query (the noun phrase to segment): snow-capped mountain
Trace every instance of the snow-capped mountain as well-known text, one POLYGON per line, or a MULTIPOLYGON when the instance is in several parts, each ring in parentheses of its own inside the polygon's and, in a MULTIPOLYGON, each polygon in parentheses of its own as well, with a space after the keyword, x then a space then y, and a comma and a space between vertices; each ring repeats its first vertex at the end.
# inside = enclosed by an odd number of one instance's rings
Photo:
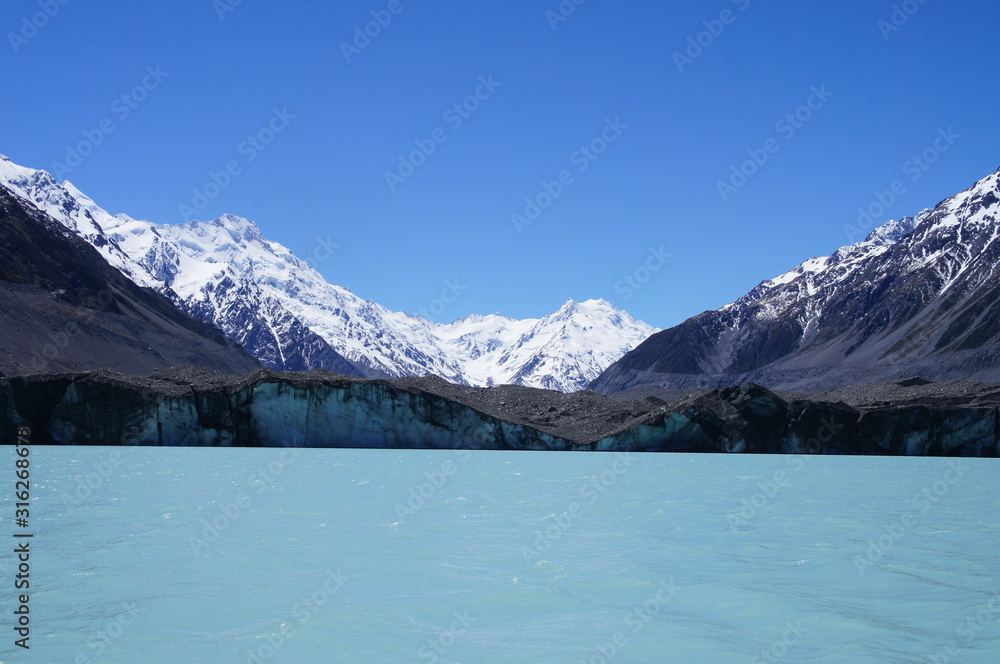
POLYGON ((454 356, 463 358, 462 367, 473 385, 516 384, 562 391, 573 391, 583 388, 606 367, 608 358, 619 358, 656 330, 618 310, 603 299, 576 302, 570 299, 556 312, 539 319, 516 320, 496 314, 489 316, 471 316, 437 328, 436 333, 454 356))
POLYGON ((108 261, 136 283, 159 290, 199 319, 217 326, 269 367, 284 370, 327 369, 355 375, 396 377, 435 374, 453 382, 483 386, 509 383, 567 391, 583 389, 600 371, 657 330, 602 301, 566 302, 557 312, 539 319, 515 320, 501 315, 473 316, 445 324, 434 322, 417 315, 393 311, 328 282, 318 272, 281 245, 265 238, 253 222, 230 214, 208 222, 167 225, 134 219, 124 214, 111 215, 68 182, 60 185, 48 173, 14 165, 9 159, 0 156, 0 181, 97 247, 108 261))
POLYGON ((864 241, 842 248, 829 257, 812 258, 783 275, 763 282, 742 298, 715 311, 706 312, 655 335, 606 370, 591 386, 605 394, 644 385, 667 387, 721 386, 753 382, 784 389, 819 389, 919 375, 929 380, 977 379, 1000 381, 1000 244, 1000 170, 966 190, 913 217, 891 221, 873 231, 864 241))
POLYGON ((87 199, 91 208, 76 198, 78 191, 69 181, 60 186, 48 172, 18 166, 0 154, 0 182, 43 212, 57 220, 96 248, 107 261, 140 286, 157 288, 160 284, 115 244, 108 239, 99 220, 93 214, 110 216, 87 199))

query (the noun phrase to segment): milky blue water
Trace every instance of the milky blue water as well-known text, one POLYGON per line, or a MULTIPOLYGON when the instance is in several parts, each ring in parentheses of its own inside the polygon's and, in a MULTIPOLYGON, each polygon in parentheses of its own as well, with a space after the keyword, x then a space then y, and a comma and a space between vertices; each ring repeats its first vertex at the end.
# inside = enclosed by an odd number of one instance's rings
MULTIPOLYGON (((89 663, 404 662, 940 662, 991 663, 1000 662, 1000 466, 996 461, 888 458, 420 451, 34 447, 32 453, 31 650, 13 647, 13 556, 4 555, 0 661, 89 663)), ((0 507, 3 537, 13 546, 13 494, 8 489, 0 507)), ((4 447, 4 465, 13 476, 13 448, 4 447)))

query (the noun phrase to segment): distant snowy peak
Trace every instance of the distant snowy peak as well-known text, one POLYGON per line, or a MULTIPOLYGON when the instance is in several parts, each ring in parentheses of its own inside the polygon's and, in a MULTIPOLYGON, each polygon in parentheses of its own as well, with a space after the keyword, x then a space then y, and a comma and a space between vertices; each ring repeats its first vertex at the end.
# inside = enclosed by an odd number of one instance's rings
POLYGON ((634 319, 603 300, 567 301, 555 312, 539 319, 517 320, 500 314, 473 315, 448 323, 436 323, 418 315, 391 311, 376 303, 359 298, 346 288, 328 283, 320 273, 281 244, 268 240, 254 222, 228 213, 214 220, 168 225, 135 219, 125 214, 111 215, 69 181, 60 185, 45 172, 19 167, 5 158, 0 161, 0 181, 99 249, 108 261, 135 282, 162 291, 192 315, 219 328, 271 368, 286 370, 326 369, 365 376, 409 376, 435 374, 454 382, 485 386, 511 383, 567 391, 583 388, 606 367, 658 330, 634 319))
POLYGON ((568 299, 551 317, 555 319, 567 319, 581 317, 588 317, 608 315, 615 315, 619 312, 604 299, 593 299, 582 302, 578 302, 572 299, 568 299))
POLYGON ((644 323, 636 321, 625 312, 617 310, 604 299, 581 302, 569 301, 557 312, 540 320, 533 330, 532 343, 525 343, 518 349, 528 352, 510 381, 562 391, 583 389, 608 366, 658 330, 644 323))
POLYGON ((569 299, 555 312, 539 319, 516 320, 501 316, 467 318, 439 328, 438 334, 452 346, 456 355, 462 358, 465 371, 475 385, 520 384, 566 392, 582 389, 606 367, 656 331, 652 326, 636 321, 604 300, 591 300, 579 302, 569 299))

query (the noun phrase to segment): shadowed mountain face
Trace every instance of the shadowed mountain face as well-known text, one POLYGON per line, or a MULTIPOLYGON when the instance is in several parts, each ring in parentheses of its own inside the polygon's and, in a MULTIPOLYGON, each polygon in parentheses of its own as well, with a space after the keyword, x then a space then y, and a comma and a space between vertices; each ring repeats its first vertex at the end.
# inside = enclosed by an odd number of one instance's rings
POLYGON ((876 230, 865 241, 841 249, 828 258, 811 259, 785 275, 764 282, 741 299, 719 310, 706 312, 649 338, 598 377, 590 387, 607 394, 648 385, 669 388, 714 387, 755 382, 775 389, 818 390, 918 375, 936 381, 970 379, 1000 381, 1000 225, 1000 170, 969 189, 912 218, 891 222, 876 230))
POLYGON ((224 371, 245 372, 258 368, 260 364, 217 330, 180 311, 165 296, 135 284, 110 265, 95 248, 4 187, 0 185, 0 371, 8 375, 112 368, 123 371, 149 371, 182 363, 195 364, 224 371))

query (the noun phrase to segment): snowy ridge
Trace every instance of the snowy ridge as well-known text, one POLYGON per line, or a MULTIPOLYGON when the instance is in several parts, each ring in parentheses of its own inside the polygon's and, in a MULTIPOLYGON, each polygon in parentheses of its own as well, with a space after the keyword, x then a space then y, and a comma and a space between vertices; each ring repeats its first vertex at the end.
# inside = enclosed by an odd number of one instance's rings
POLYGON ((770 294, 778 287, 802 280, 806 283, 806 288, 798 290, 810 296, 816 293, 815 281, 831 264, 840 263, 848 265, 881 253, 883 248, 894 244, 911 233, 934 210, 926 209, 914 217, 906 217, 899 220, 891 220, 876 228, 863 241, 842 248, 830 256, 812 257, 784 274, 764 281, 741 298, 720 308, 719 311, 747 306, 770 294))
MULTIPOLYGON (((952 226, 990 222, 995 226, 995 221, 984 208, 978 215, 966 216, 970 201, 978 200, 997 190, 999 173, 993 173, 969 189, 946 200, 933 209, 926 209, 915 216, 887 222, 873 230, 863 241, 843 247, 828 257, 812 258, 785 274, 763 283, 734 304, 739 308, 758 302, 757 317, 775 319, 794 317, 804 330, 815 329, 815 321, 823 314, 826 304, 843 294, 845 287, 857 287, 857 276, 893 246, 910 237, 925 221, 930 223, 921 231, 924 237, 933 229, 940 230, 952 226)), ((944 252, 953 252, 955 247, 943 245, 936 252, 896 265, 883 268, 883 273, 897 268, 902 275, 936 260, 944 252)))
POLYGON ((108 213, 70 183, 58 184, 47 173, 19 167, 5 159, 0 162, 0 181, 98 248, 109 262, 135 282, 167 293, 191 314, 216 326, 271 368, 290 370, 324 368, 358 375, 399 377, 435 374, 453 382, 481 386, 515 384, 565 391, 580 390, 608 366, 657 330, 600 300, 567 301, 557 312, 539 319, 516 320, 502 315, 471 316, 444 325, 413 314, 391 311, 333 284, 279 243, 266 239, 253 221, 232 215, 175 225, 159 224, 108 213))
POLYGON ((102 216, 111 217, 85 196, 77 197, 80 192, 69 182, 61 186, 46 172, 16 165, 4 155, 0 155, 0 183, 86 240, 99 251, 108 262, 140 286, 158 288, 160 284, 119 247, 106 236, 102 227, 108 222, 102 216))
POLYGON ((872 231, 863 241, 841 248, 829 256, 810 259, 784 274, 762 282, 741 298, 717 310, 704 313, 650 338, 605 372, 594 382, 594 389, 610 392, 653 383, 661 386, 728 385, 751 381, 789 389, 820 389, 862 381, 876 382, 902 375, 918 375, 935 380, 976 377, 991 379, 1000 372, 1000 235, 1000 173, 995 171, 969 188, 912 217, 889 221, 872 231))

